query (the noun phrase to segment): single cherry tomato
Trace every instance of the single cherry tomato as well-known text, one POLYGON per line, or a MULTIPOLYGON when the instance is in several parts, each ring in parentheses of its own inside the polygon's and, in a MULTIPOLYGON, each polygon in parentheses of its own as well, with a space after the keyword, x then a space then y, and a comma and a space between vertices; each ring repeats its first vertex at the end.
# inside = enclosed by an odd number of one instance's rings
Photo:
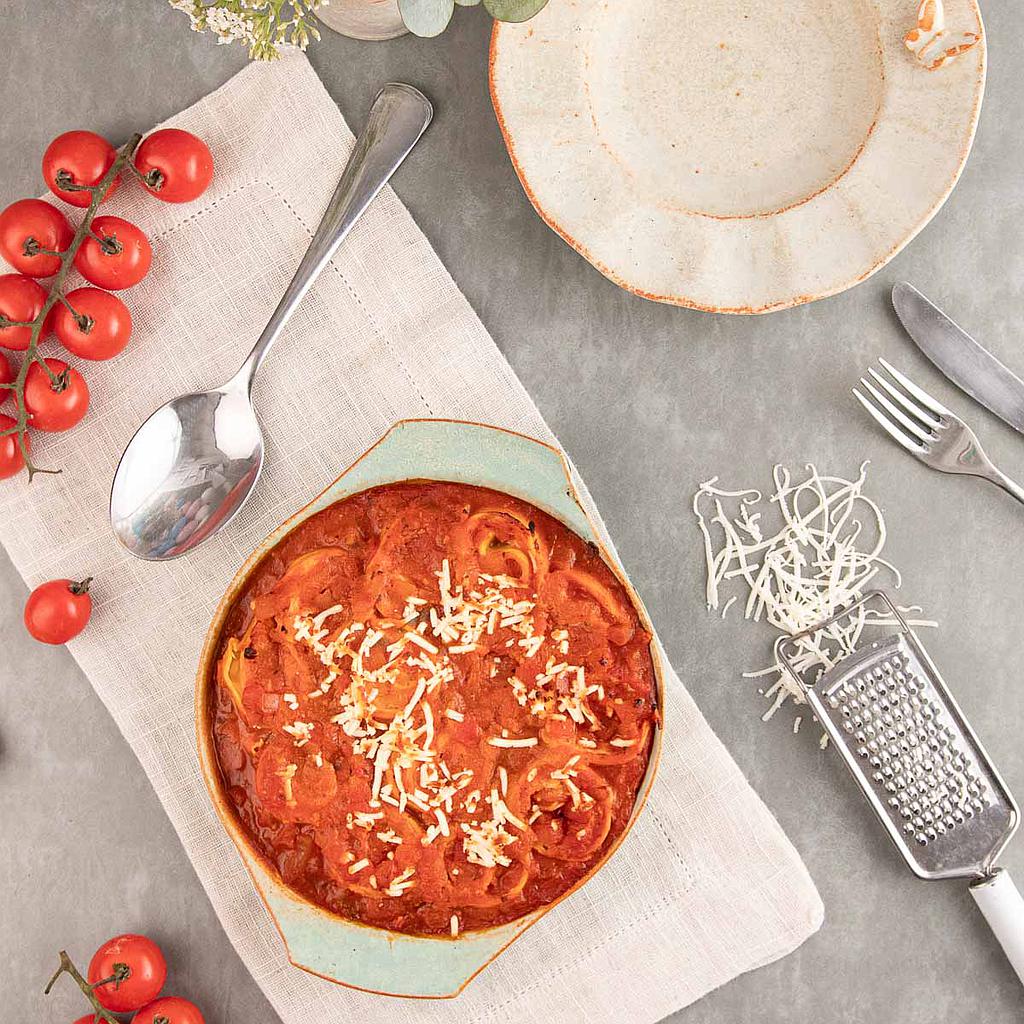
POLYGON ((141 1009, 132 1019, 131 1024, 205 1024, 203 1015, 195 1004, 185 999, 178 997, 162 997, 150 1003, 141 1009))
POLYGON ((74 1024, 95 1024, 95 1018, 94 1014, 90 1013, 78 1019, 74 1024))
POLYGON ((134 165, 142 176, 144 187, 153 194, 167 202, 178 203, 189 202, 199 197, 211 183, 214 169, 212 154, 204 142, 189 132, 174 128, 157 130, 142 141, 135 154, 134 165))
POLYGON ((68 304, 58 303, 54 310, 53 328, 58 338, 67 350, 84 359, 95 360, 109 359, 122 351, 128 343, 132 328, 132 317, 127 307, 117 296, 95 288, 79 288, 65 295, 68 304), (68 307, 75 310, 74 315, 68 307))
POLYGON ((125 934, 110 939, 99 948, 91 960, 88 971, 88 980, 92 985, 107 979, 114 979, 94 989, 94 993, 104 1008, 116 1013, 136 1011, 157 997, 166 979, 166 961, 158 946, 144 935, 125 934))
POLYGON ((89 621, 92 609, 92 602, 89 592, 91 577, 79 582, 65 579, 49 581, 34 589, 27 600, 24 611, 24 622, 29 633, 39 642, 56 645, 62 644, 81 633, 89 621))
POLYGON ((75 426, 85 415, 89 402, 89 390, 85 380, 79 372, 60 359, 47 358, 45 362, 50 371, 57 377, 57 384, 53 383, 48 375, 37 362, 32 364, 26 376, 23 397, 25 407, 30 417, 29 422, 32 427, 47 432, 60 432, 75 426))
POLYGON ((39 249, 60 253, 67 249, 75 234, 63 214, 47 202, 36 199, 23 199, 13 203, 0 214, 0 254, 16 270, 31 277, 47 277, 56 274, 61 265, 60 256, 39 252, 39 249))
MULTIPOLYGON (((17 274, 0 274, 0 315, 11 321, 24 323, 34 320, 40 312, 48 296, 46 289, 32 278, 17 274)), ((24 326, 9 326, 0 328, 0 346, 17 351, 24 351, 30 346, 31 328, 24 326)))
POLYGON ((100 216, 92 221, 92 236, 86 237, 75 257, 75 266, 84 277, 93 284, 109 290, 118 290, 131 287, 141 281, 150 268, 152 257, 151 246, 144 233, 132 223, 121 218, 112 216, 100 216))
MULTIPOLYGON (((91 131, 73 130, 61 134, 50 143, 43 156, 42 165, 43 178, 52 193, 69 204, 79 207, 88 207, 93 199, 90 191, 67 189, 68 185, 92 186, 101 181, 116 159, 116 150, 106 139, 91 131)), ((102 201, 107 200, 119 183, 119 175, 111 184, 102 201)))
MULTIPOLYGON (((0 479, 4 479, 14 476, 24 468, 24 460, 16 433, 0 436, 0 479)), ((9 415, 0 414, 0 435, 17 426, 17 421, 9 415)), ((27 433, 24 440, 26 449, 30 449, 30 442, 27 433)))

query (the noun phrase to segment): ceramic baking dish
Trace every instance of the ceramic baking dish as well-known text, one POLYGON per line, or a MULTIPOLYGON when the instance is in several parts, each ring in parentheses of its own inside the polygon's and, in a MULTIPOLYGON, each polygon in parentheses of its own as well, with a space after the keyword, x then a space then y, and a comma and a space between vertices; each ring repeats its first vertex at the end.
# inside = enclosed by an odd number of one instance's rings
MULTIPOLYGON (((451 481, 492 488, 533 504, 600 549, 603 558, 625 587, 645 628, 653 634, 649 616, 618 563, 607 550, 579 502, 564 456, 547 444, 501 428, 448 420, 406 420, 398 423, 321 494, 270 534, 244 563, 223 596, 209 628, 199 664, 195 692, 197 746, 204 778, 216 812, 239 852, 295 966, 335 982, 375 993, 407 997, 440 998, 456 996, 471 979, 548 911, 587 882, 602 867, 634 825, 652 785, 661 749, 661 726, 656 726, 649 762, 627 826, 586 876, 557 900, 514 921, 454 938, 399 934, 347 920, 313 903, 284 883, 273 866, 251 844, 223 791, 212 738, 211 671, 222 626, 235 598, 262 557, 298 524, 335 502, 372 487, 407 480, 451 481)), ((656 638, 651 643, 659 707, 663 707, 664 657, 656 638)))

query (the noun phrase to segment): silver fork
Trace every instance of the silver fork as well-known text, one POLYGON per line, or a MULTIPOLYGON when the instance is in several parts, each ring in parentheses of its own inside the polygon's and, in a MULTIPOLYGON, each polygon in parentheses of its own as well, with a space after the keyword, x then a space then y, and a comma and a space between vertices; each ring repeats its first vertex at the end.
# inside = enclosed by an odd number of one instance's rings
POLYGON ((868 412, 893 439, 927 466, 940 472, 974 476, 991 481, 1024 504, 1024 489, 995 467, 986 455, 973 431, 956 415, 880 357, 879 362, 888 374, 888 378, 871 367, 867 370, 874 383, 863 376, 859 382, 871 400, 856 387, 852 389, 855 396, 868 412))

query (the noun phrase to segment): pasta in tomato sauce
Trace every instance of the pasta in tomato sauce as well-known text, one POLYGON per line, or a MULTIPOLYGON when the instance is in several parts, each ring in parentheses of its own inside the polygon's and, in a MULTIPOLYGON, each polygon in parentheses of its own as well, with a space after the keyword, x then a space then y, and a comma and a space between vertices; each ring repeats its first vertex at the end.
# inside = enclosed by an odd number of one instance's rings
POLYGON ((290 886, 318 905, 352 920, 408 934, 456 934, 510 921, 557 899, 588 873, 626 826, 649 760, 658 713, 650 640, 626 591, 592 546, 527 502, 479 487, 444 482, 403 482, 363 491, 309 517, 260 561, 228 613, 214 661, 213 738, 224 791, 252 844, 290 886))

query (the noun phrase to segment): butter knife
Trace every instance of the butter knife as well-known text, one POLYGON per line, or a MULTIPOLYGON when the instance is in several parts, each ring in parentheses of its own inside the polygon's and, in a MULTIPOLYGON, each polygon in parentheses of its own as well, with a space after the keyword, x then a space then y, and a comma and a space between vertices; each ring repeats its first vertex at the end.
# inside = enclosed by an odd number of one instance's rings
POLYGON ((895 311, 908 334, 922 352, 958 387, 1018 431, 1024 434, 1024 382, 909 283, 899 282, 892 289, 892 301, 895 311))

